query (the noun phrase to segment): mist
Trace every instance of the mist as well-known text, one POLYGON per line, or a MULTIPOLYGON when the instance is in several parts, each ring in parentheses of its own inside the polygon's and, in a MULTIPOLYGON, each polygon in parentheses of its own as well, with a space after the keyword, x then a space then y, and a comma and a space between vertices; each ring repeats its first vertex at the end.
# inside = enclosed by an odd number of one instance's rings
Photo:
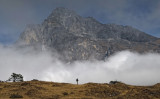
POLYGON ((80 79, 79 80, 79 83, 82 84, 90 82, 101 83, 109 83, 109 81, 113 80, 117 80, 123 82, 127 84, 136 85, 152 85, 160 82, 159 76, 160 74, 159 69, 160 71, 160 54, 154 53, 139 54, 134 52, 126 51, 117 52, 106 60, 107 61, 78 61, 71 63, 65 63, 61 61, 57 58, 59 56, 55 53, 52 57, 50 52, 33 53, 35 52, 30 53, 26 50, 18 50, 12 47, 4 47, 2 44, 0 47, 0 80, 7 80, 13 72, 22 74, 24 77, 24 81, 29 81, 33 79, 36 79, 44 81, 63 82, 67 83, 71 83, 75 84, 76 82, 76 78, 80 79))

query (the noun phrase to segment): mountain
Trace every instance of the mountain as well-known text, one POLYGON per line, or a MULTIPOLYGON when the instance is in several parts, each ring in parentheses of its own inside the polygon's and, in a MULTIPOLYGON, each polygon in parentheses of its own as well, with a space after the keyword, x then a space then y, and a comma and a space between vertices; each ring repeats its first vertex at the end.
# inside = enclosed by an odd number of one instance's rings
POLYGON ((23 46, 32 46, 37 48, 35 49, 46 51, 44 50, 49 50, 53 52, 55 51, 61 55, 63 60, 69 61, 82 60, 88 60, 92 58, 99 59, 97 60, 102 60, 109 56, 118 51, 127 50, 135 51, 140 53, 149 52, 160 52, 160 39, 147 34, 137 29, 127 26, 112 24, 103 24, 99 22, 95 19, 91 17, 83 17, 79 15, 75 12, 66 8, 59 7, 54 10, 53 11, 48 17, 42 24, 34 25, 28 25, 24 31, 20 36, 19 40, 17 42, 18 45, 23 46))

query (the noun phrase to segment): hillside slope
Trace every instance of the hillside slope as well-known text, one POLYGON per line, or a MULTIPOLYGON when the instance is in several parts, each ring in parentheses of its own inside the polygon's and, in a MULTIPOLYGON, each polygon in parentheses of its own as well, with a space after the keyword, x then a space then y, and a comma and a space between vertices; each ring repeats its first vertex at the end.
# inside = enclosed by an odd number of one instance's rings
POLYGON ((18 95, 17 94, 23 97, 23 99, 69 99, 107 99, 105 98, 110 99, 159 99, 160 97, 160 84, 157 84, 153 86, 135 86, 127 85, 123 83, 109 84, 87 83, 88 84, 79 85, 64 83, 47 82, 39 81, 28 81, 26 82, 5 83, 0 82, 0 99, 10 99, 9 97, 14 94, 14 95, 18 95))
POLYGON ((113 24, 103 24, 91 17, 86 17, 86 18, 79 15, 75 12, 66 8, 61 8, 61 7, 55 9, 42 24, 36 25, 28 25, 24 31, 20 36, 19 40, 16 42, 21 46, 32 46, 36 47, 37 50, 49 50, 53 52, 55 51, 59 53, 62 57, 62 59, 67 61, 84 60, 89 60, 90 58, 94 58, 100 60, 102 60, 114 53, 118 51, 127 50, 135 51, 140 53, 147 52, 160 52, 160 43, 156 41, 160 39, 159 38, 154 37, 136 29, 129 26, 125 26, 113 24))

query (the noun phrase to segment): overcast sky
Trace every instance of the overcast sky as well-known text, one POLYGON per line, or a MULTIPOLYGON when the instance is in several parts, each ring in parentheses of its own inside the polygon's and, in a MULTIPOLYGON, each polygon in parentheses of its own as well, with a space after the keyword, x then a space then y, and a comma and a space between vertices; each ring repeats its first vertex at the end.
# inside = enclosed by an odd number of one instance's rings
POLYGON ((24 29, 27 24, 39 24, 57 7, 65 7, 74 10, 79 14, 84 17, 91 16, 103 23, 112 23, 124 25, 129 25, 147 33, 155 36, 160 37, 160 0, 0 0, 0 43, 5 44, 10 44, 14 42, 18 39, 20 33, 22 33, 24 29))

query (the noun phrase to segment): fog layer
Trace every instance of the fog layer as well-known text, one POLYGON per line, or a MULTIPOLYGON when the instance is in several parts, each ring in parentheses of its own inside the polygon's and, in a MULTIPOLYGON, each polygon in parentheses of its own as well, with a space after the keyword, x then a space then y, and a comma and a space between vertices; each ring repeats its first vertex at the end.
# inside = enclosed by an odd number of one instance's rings
POLYGON ((0 80, 7 80, 11 74, 13 72, 22 74, 24 76, 24 80, 29 80, 36 79, 40 80, 57 82, 76 83, 75 79, 79 77, 79 83, 83 84, 84 83, 92 82, 101 83, 107 83, 112 80, 116 80, 121 81, 128 84, 137 85, 151 85, 160 82, 159 75, 160 77, 160 54, 151 53, 143 54, 134 53, 129 51, 125 51, 119 52, 115 54, 110 57, 105 61, 77 61, 73 63, 66 63, 62 62, 56 58, 56 53, 54 57, 48 52, 38 53, 29 53, 26 51, 22 51, 16 50, 12 48, 6 48, 2 46, 0 46, 0 80))

